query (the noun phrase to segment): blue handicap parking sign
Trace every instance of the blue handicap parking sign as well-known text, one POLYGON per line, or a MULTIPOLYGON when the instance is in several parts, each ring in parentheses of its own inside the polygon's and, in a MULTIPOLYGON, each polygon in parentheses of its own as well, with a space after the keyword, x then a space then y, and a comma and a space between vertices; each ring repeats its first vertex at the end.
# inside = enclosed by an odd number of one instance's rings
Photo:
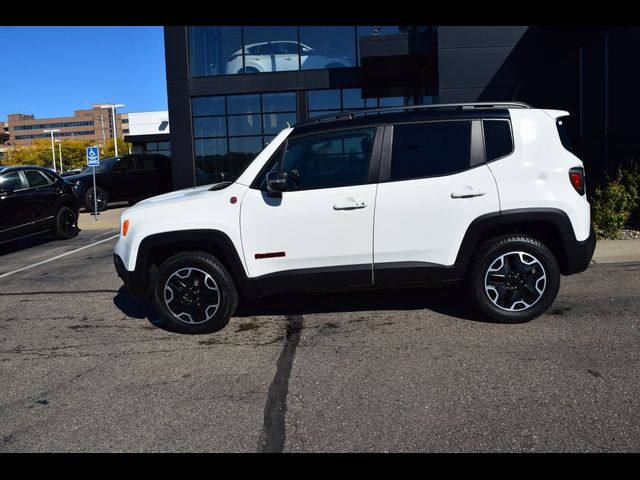
POLYGON ((99 150, 97 146, 93 147, 88 147, 86 148, 87 160, 87 164, 90 168, 91 167, 99 166, 99 150))

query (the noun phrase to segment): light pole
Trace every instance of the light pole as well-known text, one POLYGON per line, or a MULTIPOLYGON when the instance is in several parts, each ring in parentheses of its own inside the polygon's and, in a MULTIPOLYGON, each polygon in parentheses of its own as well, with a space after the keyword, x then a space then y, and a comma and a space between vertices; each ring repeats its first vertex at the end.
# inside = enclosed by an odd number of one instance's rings
POLYGON ((58 145, 59 149, 58 147, 59 154, 58 156, 60 167, 60 174, 64 173, 63 172, 63 164, 62 159, 61 146, 62 140, 55 140, 55 141, 58 145))
POLYGON ((122 108, 126 106, 123 104, 102 104, 100 105, 96 105, 100 108, 110 108, 112 111, 113 133, 114 140, 115 156, 118 157, 117 133, 116 126, 116 111, 115 113, 116 108, 122 108))
POLYGON ((51 143, 52 153, 53 163, 53 167, 54 173, 56 170, 56 161, 55 157, 54 138, 54 133, 56 132, 60 132, 60 130, 58 129, 49 129, 47 130, 43 130, 43 133, 50 133, 51 135, 51 143))

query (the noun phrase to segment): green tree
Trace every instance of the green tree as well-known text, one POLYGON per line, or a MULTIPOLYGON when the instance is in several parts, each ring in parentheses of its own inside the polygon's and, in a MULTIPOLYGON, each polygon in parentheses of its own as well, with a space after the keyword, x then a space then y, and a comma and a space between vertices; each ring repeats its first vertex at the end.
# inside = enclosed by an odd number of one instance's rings
MULTIPOLYGON (((115 156, 115 152, 114 143, 113 139, 107 139, 104 147, 100 149, 100 159, 102 159, 115 156)), ((119 138, 118 139, 118 152, 119 156, 121 156, 129 153, 130 148, 131 144, 119 138)))

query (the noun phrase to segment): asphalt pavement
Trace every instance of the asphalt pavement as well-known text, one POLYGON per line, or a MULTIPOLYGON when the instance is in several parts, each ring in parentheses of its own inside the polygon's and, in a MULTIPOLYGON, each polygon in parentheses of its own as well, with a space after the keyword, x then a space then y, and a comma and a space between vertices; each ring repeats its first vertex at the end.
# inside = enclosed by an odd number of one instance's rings
POLYGON ((640 448, 640 262, 595 263, 584 273, 564 278, 557 300, 546 314, 525 325, 501 325, 480 321, 458 289, 400 289, 370 292, 280 295, 244 303, 224 330, 215 334, 191 336, 165 331, 150 304, 128 296, 113 268, 112 253, 118 222, 113 229, 84 229, 75 240, 61 242, 44 237, 0 247, 0 452, 513 452, 638 452, 640 448))

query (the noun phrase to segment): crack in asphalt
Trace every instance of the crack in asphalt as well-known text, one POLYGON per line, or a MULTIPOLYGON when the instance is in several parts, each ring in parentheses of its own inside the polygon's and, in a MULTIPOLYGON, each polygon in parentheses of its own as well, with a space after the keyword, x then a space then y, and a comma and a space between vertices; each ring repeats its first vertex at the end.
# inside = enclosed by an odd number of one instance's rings
POLYGON ((286 317, 288 322, 285 343, 277 361, 276 373, 271 383, 264 411, 263 436, 263 441, 259 448, 259 452, 266 453, 279 453, 283 452, 286 435, 285 422, 289 381, 296 350, 300 339, 300 333, 303 327, 303 315, 291 315, 286 317))

